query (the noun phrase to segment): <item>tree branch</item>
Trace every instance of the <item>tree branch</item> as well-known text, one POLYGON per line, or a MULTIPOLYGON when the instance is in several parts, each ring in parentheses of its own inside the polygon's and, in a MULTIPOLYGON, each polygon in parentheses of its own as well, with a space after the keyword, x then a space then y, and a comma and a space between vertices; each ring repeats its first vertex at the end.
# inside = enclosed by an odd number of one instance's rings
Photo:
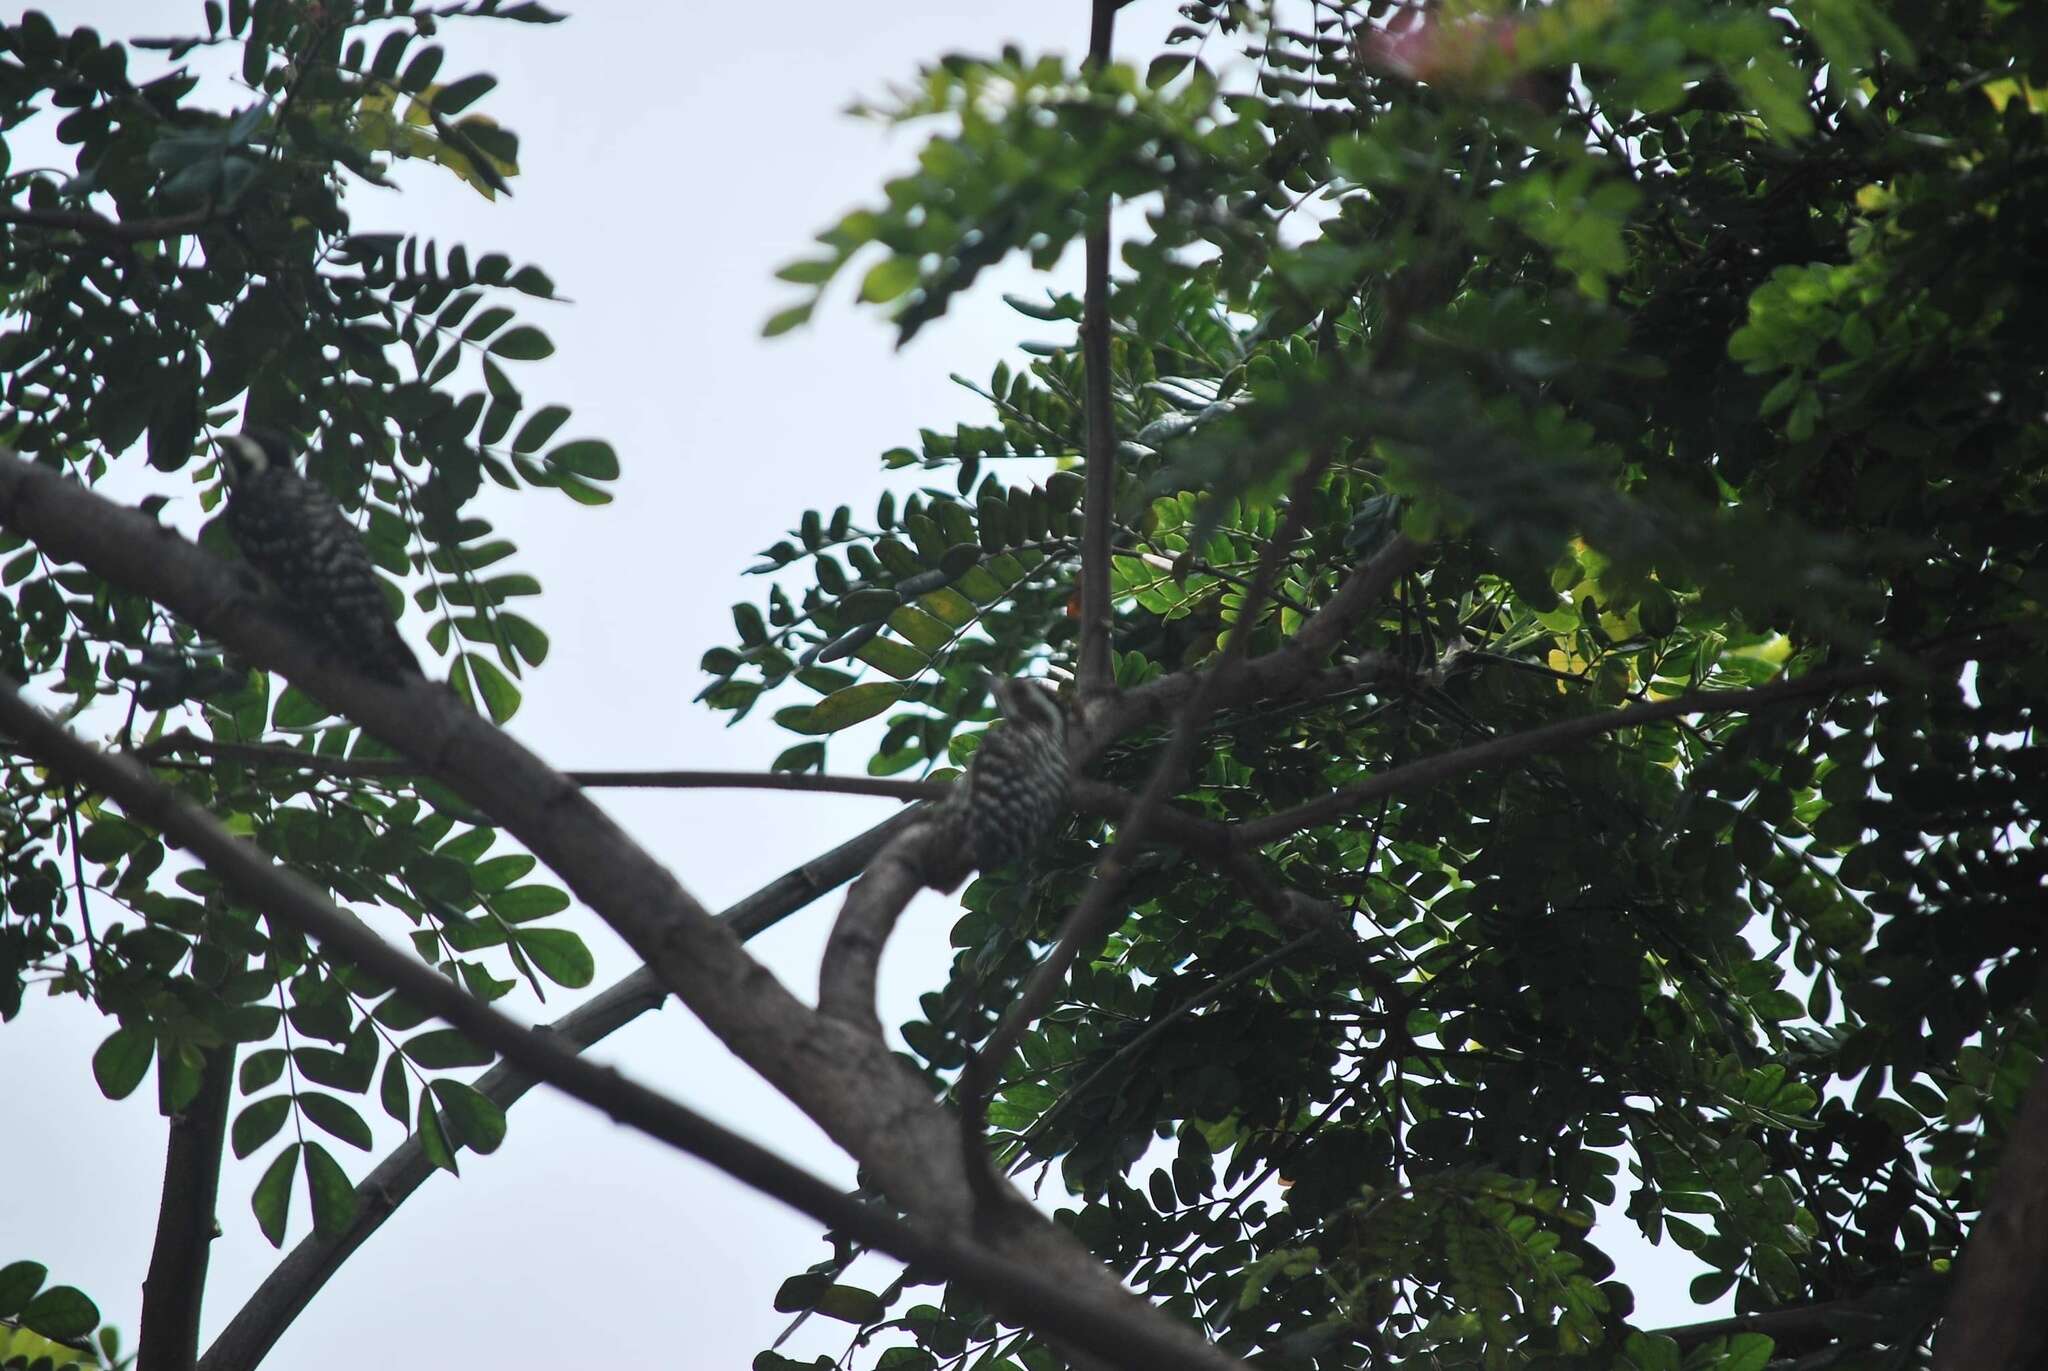
POLYGON ((234 1071, 235 1047, 229 1044, 205 1051, 199 1091, 183 1111, 170 1118, 158 1223, 150 1262, 144 1282, 137 1348, 139 1371, 190 1371, 198 1352, 199 1324, 212 1241, 215 1235, 215 1213, 234 1071))
POLYGON ((1130 1317, 1137 1304, 1114 1310, 1067 1289, 1064 1280, 992 1253, 955 1232, 912 1227, 613 1070, 586 1062, 571 1049, 506 1017, 335 907, 316 887, 273 861, 139 767, 86 744, 26 701, 16 688, 0 687, 0 723, 46 764, 117 800, 126 811, 193 853, 239 897, 361 967, 514 1064, 623 1122, 691 1154, 868 1246, 959 1279, 995 1307, 1113 1360, 1172 1365, 1185 1358, 1191 1341, 1208 1365, 1236 1365, 1147 1307, 1144 1317, 1130 1317))
POLYGON ((1960 1256, 1955 1281, 1933 1348, 1935 1371, 1977 1371, 1981 1368, 2030 1368, 2048 1364, 2048 1207, 2048 1063, 2039 1069, 2002 1153, 1989 1196, 1960 1256))
POLYGON ((0 202, 0 223, 74 232, 128 244, 174 237, 189 233, 216 217, 211 207, 166 217, 125 221, 113 220, 91 211, 41 210, 0 202))
MULTIPOLYGON (((198 1364, 198 1371, 252 1371, 335 1273, 434 1172, 417 1134, 395 1147, 356 1187, 356 1218, 345 1231, 331 1235, 311 1231, 270 1272, 216 1338, 198 1364)), ((854 876, 885 843, 919 821, 923 811, 914 809, 900 813, 757 890, 717 916, 742 939, 750 939, 854 876)), ((544 1032, 580 1053, 666 1001, 667 992, 649 968, 642 966, 547 1026, 544 1032)), ((534 1075, 502 1061, 478 1078, 474 1088, 507 1111, 539 1082, 534 1075)))
POLYGON ((821 960, 818 1002, 820 1012, 881 1040, 881 1026, 876 1014, 876 983, 879 961, 887 940, 906 905, 925 886, 949 890, 964 877, 961 834, 934 809, 925 811, 926 821, 907 829, 887 844, 851 888, 834 923, 821 960))
MULTIPOLYGON (((924 801, 944 798, 950 783, 811 774, 714 770, 618 770, 577 770, 560 773, 571 783, 586 788, 694 789, 705 788, 753 789, 864 795, 907 801, 924 801)), ((138 750, 136 755, 156 766, 173 754, 296 768, 339 779, 403 779, 424 775, 421 765, 406 758, 350 758, 318 756, 286 745, 225 742, 201 737, 181 728, 138 750)))
MULTIPOLYGON (((1117 444, 1114 413, 1110 313, 1110 241, 1111 199, 1107 194, 1093 208, 1085 236, 1084 299, 1080 336, 1083 350, 1086 447, 1078 686, 1084 708, 1112 691, 1111 634, 1113 615, 1110 589, 1112 532, 1115 519, 1117 444)), ((1093 0, 1087 72, 1099 72, 1111 58, 1116 0, 1093 0)))
MULTIPOLYGON (((361 677, 242 593, 230 569, 139 511, 115 505, 45 466, 0 460, 0 522, 36 542, 45 555, 79 562, 114 583, 149 596, 260 667, 282 671, 292 682, 421 762, 551 868, 585 904, 611 925, 732 1051, 790 1099, 860 1163, 866 1176, 945 1252, 969 1251, 961 1261, 917 1258, 977 1285, 994 1308, 1102 1352, 1121 1330, 1153 1350, 1126 1360, 1218 1369, 1237 1365, 1190 1329, 1132 1295, 1070 1235, 1022 1203, 976 1247, 944 1235, 968 1232, 976 1207, 963 1167, 957 1122, 883 1043, 803 1005, 583 793, 444 689, 422 681, 392 685, 361 677), (1058 1290, 1065 1330, 1038 1316, 1031 1291, 1048 1282, 1058 1290), (975 1270, 991 1277, 1022 1267, 1039 1274, 1032 1284, 981 1288, 975 1270)), ((795 1193, 816 1182, 757 1149, 734 1162, 749 1183, 784 1185, 795 1193)), ((655 1095, 657 1120, 672 1140, 695 1137, 696 1116, 655 1095)), ((615 1079, 602 1072, 592 1088, 601 1092, 615 1079)), ((831 1192, 835 1214, 845 1198, 831 1192)))
MULTIPOLYGON (((1913 666, 1878 663, 1816 673, 1755 688, 1727 691, 1703 691, 1566 720, 1446 752, 1389 770, 1295 807, 1236 825, 1232 840, 1241 847, 1257 847, 1330 820, 1372 800, 1433 785, 1464 773, 1566 748, 1610 732, 1694 714, 1749 711, 1845 689, 1897 682, 1912 675, 1913 666)), ((1980 645, 1974 642, 1933 654, 1916 664, 1920 668, 1967 659, 1980 645)))

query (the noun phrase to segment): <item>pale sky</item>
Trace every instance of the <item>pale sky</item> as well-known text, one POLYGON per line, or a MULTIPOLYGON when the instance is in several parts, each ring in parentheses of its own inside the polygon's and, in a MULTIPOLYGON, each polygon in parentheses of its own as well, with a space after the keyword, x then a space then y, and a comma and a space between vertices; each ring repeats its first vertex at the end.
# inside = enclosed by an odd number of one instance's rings
MULTIPOLYGON (((771 274, 911 159, 923 135, 844 118, 843 111, 946 51, 993 52, 1004 43, 1073 55, 1086 45, 1085 2, 856 5, 796 0, 776 7, 583 4, 557 27, 464 21, 443 27, 444 79, 487 70, 501 83, 478 107, 520 133, 521 165, 512 197, 493 204, 435 168, 401 167, 402 197, 370 190, 349 200, 359 228, 401 228, 543 266, 572 305, 520 305, 557 345, 552 359, 520 370, 529 405, 560 401, 576 411, 562 435, 610 439, 625 466, 614 504, 591 511, 538 491, 486 505, 547 592, 530 609, 554 643, 511 730, 556 766, 762 768, 792 740, 761 713, 736 727, 694 703, 702 651, 731 640, 730 602, 764 589, 739 574, 808 507, 870 512, 882 485, 877 454, 986 411, 947 374, 982 379, 1019 339, 1055 334, 1003 306, 1000 295, 1046 285, 1020 266, 991 273, 901 354, 883 321, 837 289, 806 330, 763 342, 760 323, 797 296, 771 274)), ((460 1181, 437 1174, 332 1280, 274 1350, 269 1365, 303 1371, 357 1371, 368 1359, 513 1368, 568 1362, 742 1369, 788 1322, 770 1306, 780 1280, 827 1253, 812 1223, 576 1103, 538 1089, 511 1112, 507 1143, 487 1159, 465 1153, 460 1181)), ((34 998, 0 1036, 10 1118, 0 1145, 0 1262, 32 1258, 94 1297, 131 1346, 156 1209, 164 1130, 151 1083, 118 1104, 98 1094, 88 1058, 114 1024, 83 1005, 34 998)), ((718 908, 891 813, 890 802, 744 792, 605 794, 606 806, 706 904, 718 908)), ((674 1003, 607 1040, 594 1054, 842 1184, 852 1165, 674 1003)), ((202 1347, 278 1257, 257 1230, 247 1198, 276 1144, 225 1167, 202 1347)), ((929 897, 913 908, 884 962, 882 1018, 894 1024, 946 975, 949 904, 929 897)), ((198 0, 61 0, 49 10, 61 29, 91 22, 108 38, 200 31, 198 0)), ((778 974, 809 999, 832 898, 752 944, 778 974)), ((1668 1251, 1636 1276, 1643 1324, 1700 1319, 1668 1251)), ((1166 0, 1143 0, 1121 16, 1122 53, 1148 57, 1176 17, 1166 0)), ((635 964, 610 931, 580 909, 568 915, 599 955, 598 989, 635 964)), ((325 1141, 357 1180, 401 1135, 371 1102, 375 1155, 325 1141)), ((814 1318, 785 1354, 841 1353, 849 1327, 814 1318)), ((1598 1235, 1626 1268, 1645 1254, 1623 1220, 1598 1235)), ((537 1007, 522 991, 504 1003, 515 1013, 549 1020, 574 1003, 566 991, 537 1007)), ((287 1246, 308 1229, 300 1180, 287 1246)), ((831 767, 856 771, 865 755, 840 744, 831 767)), ((216 108, 246 103, 247 94, 217 85, 211 102, 216 108)), ((1061 284, 1076 285, 1078 252, 1061 266, 1061 284)))

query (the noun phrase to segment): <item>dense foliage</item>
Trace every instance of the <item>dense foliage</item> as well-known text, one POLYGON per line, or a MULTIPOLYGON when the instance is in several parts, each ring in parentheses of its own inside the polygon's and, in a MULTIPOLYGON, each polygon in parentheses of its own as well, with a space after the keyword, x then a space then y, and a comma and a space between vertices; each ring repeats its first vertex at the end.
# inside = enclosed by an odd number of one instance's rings
MULTIPOLYGON (((515 318, 515 300, 554 294, 540 269, 414 237, 350 234, 348 188, 383 183, 392 158, 430 158, 489 194, 516 171, 516 137, 471 109, 496 83, 484 74, 443 81, 436 28, 484 17, 546 22, 539 5, 332 7, 237 3, 204 6, 205 34, 125 46, 30 11, 0 33, 0 124, 56 143, 76 153, 71 175, 27 164, 6 168, 0 237, 6 442, 93 483, 112 480, 228 555, 214 515, 225 488, 211 436, 256 421, 303 435, 311 469, 358 521, 371 552, 460 690, 501 720, 518 707, 517 677, 546 657, 548 637, 512 605, 540 587, 508 566, 517 548, 463 508, 485 479, 600 502, 617 463, 603 442, 550 443, 570 411, 528 404, 511 378, 514 364, 550 354, 545 334, 515 318), (230 51, 253 98, 240 110, 193 102, 213 89, 191 68, 230 51)), ((324 1138, 367 1149, 366 1095, 421 1135, 451 1171, 455 1144, 490 1150, 505 1131, 502 1112, 447 1069, 478 1064, 478 1050, 364 976, 224 898, 206 872, 172 861, 159 835, 11 753, 4 777, 5 922, 0 922, 0 1019, 23 1012, 25 990, 88 997, 114 1021, 91 1066, 107 1095, 125 1097, 152 1074, 166 1115, 191 1106, 209 1072, 238 1081, 229 1141, 237 1154, 275 1153, 253 1198, 256 1220, 274 1244, 284 1239, 297 1174, 323 1228, 345 1223, 358 1201, 324 1138)), ((123 744, 148 752, 179 788, 361 912, 388 911, 425 957, 489 998, 518 983, 587 985, 592 963, 577 933, 542 922, 569 904, 473 810, 405 779, 335 776, 187 753, 183 739, 280 742, 329 758, 389 755, 301 692, 241 667, 149 602, 1 535, 0 671, 52 693, 123 744)), ((25 1261, 0 1270, 0 1310, 55 1338, 92 1332, 95 1308, 25 1261)))
MULTIPOLYGON (((2039 1058, 2042 592, 2048 204, 2048 9, 2011 0, 1598 0, 1443 6, 1187 3, 1163 56, 1091 71, 1023 53, 945 59, 870 113, 935 130, 913 167, 782 274, 805 294, 767 328, 794 328, 849 273, 908 338, 1010 254, 1051 265, 1114 200, 1131 203, 1109 308, 1115 430, 1114 679, 1125 688, 1287 642, 1359 565, 1409 536, 1424 550, 1311 687, 1222 711, 1173 803, 1241 832, 1263 878, 1348 917, 1345 944, 1273 919, 1232 872, 1161 843, 1128 875, 1125 916, 999 1073, 992 1145, 1130 1285, 1261 1366, 1715 1367, 1915 1365, 2039 1058), (1574 750, 1519 752, 1359 806, 1307 805, 1420 758, 1696 691, 1734 690, 1877 663, 1885 679, 1620 728, 1574 750), (1601 1228, 1623 1221, 1698 1258, 1693 1298, 1778 1315, 1760 1328, 1641 1329, 1601 1228)), ((505 368, 550 350, 508 301, 553 293, 541 270, 416 239, 349 234, 343 191, 402 157, 431 158, 490 195, 516 170, 516 139, 472 108, 491 78, 440 81, 442 23, 553 18, 536 6, 235 3, 168 55, 239 48, 249 107, 207 109, 184 70, 134 85, 122 47, 31 13, 4 29, 0 125, 55 114, 77 174, 7 169, 0 227, 6 435, 24 454, 212 508, 220 489, 206 438, 250 416, 310 434, 313 472, 348 503, 457 687, 502 721, 548 639, 506 604, 539 586, 498 566, 517 550, 462 508, 484 479, 598 501, 617 464, 602 442, 553 442, 569 411, 528 405, 505 368)), ((1037 338, 982 386, 989 419, 883 455, 937 483, 873 514, 806 512, 757 568, 773 585, 704 659, 714 709, 767 709, 795 737, 776 769, 925 773, 962 765, 990 716, 985 676, 1076 671, 1087 394, 1076 296, 1013 299, 1037 338), (881 743, 863 760, 832 735, 880 718, 881 743)), ((10 758, 0 1018, 23 1012, 26 986, 89 997, 118 1023, 91 1065, 110 1096, 155 1078, 167 1114, 240 1062, 229 1144, 248 1156, 298 1116, 315 1131, 276 1150, 253 1207, 276 1242, 300 1172, 319 1226, 344 1224, 356 1199, 318 1134, 368 1146, 354 1097, 373 1091, 442 1164, 497 1143, 503 1111, 443 1070, 479 1064, 475 1048, 173 863, 148 828, 10 758)), ((13 540, 0 577, 0 671, 60 694, 213 811, 483 993, 591 978, 560 893, 449 792, 372 766, 293 770, 216 746, 281 741, 332 763, 387 755, 303 694, 223 658, 158 609, 13 540)), ((1113 824, 1078 816, 1048 848, 965 889, 954 973, 902 1035, 944 1092, 1079 899, 1113 824)), ((888 1368, 1063 1366, 1054 1347, 950 1288, 855 1289, 844 1244, 777 1299, 853 1323, 863 1362, 888 1368)), ((49 1338, 90 1334, 94 1306, 25 1261, 0 1269, 0 1313, 49 1338)), ((1105 741, 1091 776, 1142 791, 1165 726, 1105 741)))
MULTIPOLYGON (((1107 195, 1144 207, 1113 294, 1118 473, 1116 678, 1125 685, 1210 658, 1228 631, 1274 647, 1398 526, 1432 540, 1426 563, 1350 642, 1413 667, 1397 684, 1242 710, 1216 721, 1182 805, 1237 822, 1463 743, 1693 689, 1742 686, 1870 658, 1920 664, 1899 690, 1624 731, 1591 751, 1512 764, 1286 832, 1262 851, 1290 886, 1352 912, 1370 968, 1304 949, 1218 874, 1163 856, 1128 887, 1130 915, 1010 1063, 992 1116, 1016 1169, 1065 1199, 1073 1230, 1150 1295, 1274 1365, 1512 1364, 1569 1354, 1640 1367, 1761 1364, 1766 1338, 1645 1337, 1590 1219, 1600 1204, 1700 1259, 1693 1297, 1751 1311, 1871 1299, 1867 1311, 1781 1337, 1779 1355, 1835 1344, 1841 1365, 1920 1344, 2011 1112, 2040 1055, 2037 813, 2043 446, 2041 402, 2048 14, 2015 4, 1567 4, 1388 23, 1357 6, 1188 5, 1168 56, 1087 79, 1049 59, 947 60, 880 114, 901 121, 950 118, 882 203, 848 214, 786 278, 808 287, 863 261, 862 292, 912 333, 1005 252, 1054 259, 1107 195), (1239 614, 1281 491, 1303 469, 1322 471, 1278 590, 1248 627, 1239 614), (1980 639, 1997 647, 1973 669, 1940 653, 1980 639)), ((768 564, 812 567, 816 585, 735 609, 740 643, 707 655, 712 704, 742 712, 768 693, 785 728, 817 736, 893 709, 871 772, 956 763, 971 751, 982 670, 1074 667, 1078 478, 1021 478, 1006 458, 1076 459, 1084 448, 1080 346, 1056 340, 989 380, 990 420, 886 455, 952 478, 855 527, 847 511, 806 517, 768 564)), ((954 977, 904 1034, 940 1082, 990 1027, 1081 890, 1105 826, 1085 822, 1027 868, 987 875, 967 892, 954 977)), ((985 1344, 1034 1368, 1057 1358, 956 1297, 934 1304, 897 1289, 863 1329, 893 1368, 952 1364, 985 1344)), ((1097 772, 1137 790, 1153 752, 1131 738, 1097 772)), ((1048 325, 1081 317, 1078 299, 1011 302, 1048 325)), ((778 766, 822 766, 821 738, 791 747, 778 766)), ((800 1304, 837 1263, 784 1291, 800 1304)))

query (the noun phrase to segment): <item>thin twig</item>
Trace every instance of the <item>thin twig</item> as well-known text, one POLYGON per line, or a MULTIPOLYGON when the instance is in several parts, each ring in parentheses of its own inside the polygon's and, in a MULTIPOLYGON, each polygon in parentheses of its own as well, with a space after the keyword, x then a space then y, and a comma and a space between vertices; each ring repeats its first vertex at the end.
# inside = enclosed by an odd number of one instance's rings
MULTIPOLYGON (((949 791, 950 783, 796 773, 677 769, 663 770, 612 769, 564 771, 566 779, 583 788, 695 789, 707 788, 749 789, 866 795, 908 802, 942 799, 949 791)), ((299 768, 337 779, 405 779, 423 775, 422 766, 405 758, 331 758, 280 744, 235 743, 206 739, 181 729, 166 735, 135 754, 149 764, 161 764, 166 756, 183 753, 214 759, 299 768)))
POLYGON ((124 243, 158 240, 190 233, 216 217, 211 207, 165 217, 124 221, 116 221, 90 211, 40 210, 0 202, 0 222, 80 233, 124 243))

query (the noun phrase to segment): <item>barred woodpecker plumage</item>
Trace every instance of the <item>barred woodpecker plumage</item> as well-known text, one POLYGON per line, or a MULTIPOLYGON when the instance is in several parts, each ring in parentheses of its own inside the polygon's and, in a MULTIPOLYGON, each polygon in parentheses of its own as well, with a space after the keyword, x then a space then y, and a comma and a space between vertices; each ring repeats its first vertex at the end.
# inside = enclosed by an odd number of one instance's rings
POLYGON ((251 430, 219 439, 229 487, 226 522, 243 555, 310 624, 315 634, 364 673, 395 682, 421 674, 415 655, 399 635, 371 558, 356 529, 327 490, 297 472, 287 439, 273 431, 251 430))
POLYGON ((1034 680, 999 678, 990 683, 1004 721, 986 733, 960 784, 956 798, 977 868, 986 871, 1021 859, 1048 836, 1067 808, 1068 769, 1064 712, 1054 691, 1034 680))

